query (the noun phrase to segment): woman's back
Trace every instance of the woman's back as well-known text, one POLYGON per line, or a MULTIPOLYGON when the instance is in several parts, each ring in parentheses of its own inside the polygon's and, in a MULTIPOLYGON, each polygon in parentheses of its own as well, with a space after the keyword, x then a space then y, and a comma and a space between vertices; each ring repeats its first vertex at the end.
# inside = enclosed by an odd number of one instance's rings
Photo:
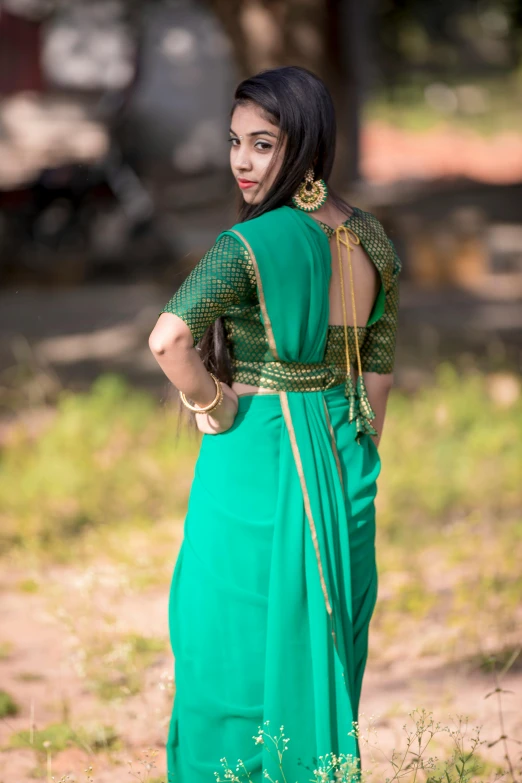
POLYGON ((306 69, 288 66, 261 72, 238 85, 231 114, 230 168, 243 194, 237 225, 223 232, 164 308, 150 346, 203 433, 185 520, 183 542, 173 575, 169 603, 170 634, 175 661, 176 693, 167 746, 169 780, 179 783, 205 783, 214 778, 219 759, 241 759, 241 768, 254 783, 281 777, 265 734, 284 726, 284 779, 304 782, 308 765, 325 754, 351 756, 357 767, 361 755, 355 731, 368 645, 368 629, 377 596, 375 498, 381 465, 378 444, 394 362, 400 261, 379 220, 357 207, 339 211, 334 204, 344 204, 328 187, 335 151, 335 109, 325 83, 306 69))
MULTIPOLYGON (((216 314, 225 315, 234 361, 234 377, 245 371, 241 355, 271 393, 241 395, 233 426, 217 436, 204 435, 194 475, 185 526, 186 532, 172 581, 170 608, 171 636, 176 663, 176 699, 168 743, 169 767, 178 783, 203 783, 210 778, 216 760, 225 756, 244 759, 253 781, 261 783, 266 769, 275 780, 274 763, 268 752, 251 743, 256 725, 284 726, 291 742, 285 761, 289 779, 303 781, 299 759, 329 752, 359 757, 358 740, 349 734, 357 717, 367 650, 367 632, 377 595, 374 498, 381 465, 378 451, 371 438, 371 411, 358 383, 356 397, 346 382, 344 355, 329 357, 329 344, 345 325, 329 324, 332 263, 328 230, 306 213, 282 206, 220 234, 209 261, 194 270, 193 282, 174 307, 193 327, 195 337, 216 314), (214 249, 223 245, 229 252, 225 262, 214 249), (248 338, 254 334, 259 345, 253 348, 248 338)), ((362 264, 373 263, 382 284, 361 330, 362 345, 386 312, 386 302, 394 282, 394 251, 374 217, 356 208, 337 234, 360 238, 363 249, 362 264)))
POLYGON ((398 276, 401 266, 394 248, 377 217, 356 207, 348 218, 340 212, 320 213, 321 218, 329 218, 331 223, 306 215, 305 219, 320 227, 328 239, 331 251, 328 324, 325 350, 321 361, 288 367, 278 361, 271 350, 264 326, 254 259, 251 252, 235 237, 228 233, 222 234, 162 310, 180 316, 189 327, 196 344, 217 317, 222 316, 231 356, 233 386, 239 394, 259 389, 276 391, 285 389, 328 388, 343 382, 346 375, 346 356, 339 268, 338 264, 336 228, 342 224, 348 229, 353 275, 353 293, 355 301, 355 320, 348 264, 348 249, 341 245, 344 274, 350 362, 356 364, 358 347, 363 372, 385 374, 393 372, 398 309, 398 276), (339 223, 334 222, 341 217, 345 219, 339 223))
MULTIPOLYGON (((378 294, 380 283, 380 278, 377 268, 361 244, 351 245, 351 250, 341 243, 340 248, 345 278, 347 274, 348 261, 348 253, 350 253, 353 270, 354 309, 351 300, 347 305, 347 323, 352 326, 357 324, 366 325, 378 294)), ((319 221, 329 238, 332 259, 329 298, 330 307, 329 324, 334 325, 344 325, 341 292, 342 288, 338 260, 338 248, 335 229, 342 225, 349 225, 349 219, 355 213, 352 208, 349 215, 345 214, 341 209, 327 202, 324 207, 314 213, 313 218, 319 221)))

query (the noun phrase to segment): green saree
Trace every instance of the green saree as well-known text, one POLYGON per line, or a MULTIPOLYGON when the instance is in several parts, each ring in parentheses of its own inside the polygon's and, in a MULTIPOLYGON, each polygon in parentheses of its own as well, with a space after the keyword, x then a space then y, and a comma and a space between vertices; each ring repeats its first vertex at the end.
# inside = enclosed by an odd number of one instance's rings
MULTIPOLYGON (((330 387, 239 396, 239 409, 232 428, 218 435, 203 435, 186 514, 183 539, 172 577, 169 604, 169 630, 175 661, 176 691, 167 745, 168 783, 212 783, 224 756, 234 770, 240 758, 255 783, 265 781, 265 770, 275 780, 282 775, 267 745, 254 742, 259 727, 269 721, 268 731, 275 736, 282 725, 289 742, 282 758, 287 783, 309 782, 318 756, 331 752, 349 754, 359 760, 359 746, 351 722, 357 720, 363 675, 367 658, 368 631, 377 596, 375 545, 375 498, 381 459, 372 438, 363 389, 341 384, 330 387)), ((284 206, 223 233, 238 237, 254 261, 263 322, 272 354, 292 372, 292 363, 322 363, 330 312, 328 292, 332 264, 328 239, 314 220, 304 213, 284 206)))

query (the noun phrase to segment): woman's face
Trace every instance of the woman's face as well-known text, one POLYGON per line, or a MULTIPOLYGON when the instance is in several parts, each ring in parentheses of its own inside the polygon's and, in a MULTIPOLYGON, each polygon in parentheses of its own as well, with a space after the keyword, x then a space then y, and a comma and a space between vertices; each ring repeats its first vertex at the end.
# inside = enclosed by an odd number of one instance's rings
POLYGON ((230 133, 230 161, 232 172, 242 192, 244 200, 250 204, 256 204, 261 202, 275 180, 280 169, 284 156, 285 142, 275 158, 275 147, 280 134, 279 128, 266 119, 256 104, 251 103, 239 106, 233 111, 230 133), (267 175, 269 166, 273 161, 273 167, 267 175))

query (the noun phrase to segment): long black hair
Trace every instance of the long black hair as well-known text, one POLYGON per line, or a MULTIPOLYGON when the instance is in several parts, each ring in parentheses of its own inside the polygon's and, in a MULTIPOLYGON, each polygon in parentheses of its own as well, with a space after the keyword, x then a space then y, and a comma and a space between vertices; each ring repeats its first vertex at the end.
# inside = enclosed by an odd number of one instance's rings
MULTIPOLYGON (((258 204, 248 204, 242 197, 238 211, 238 222, 242 222, 259 216, 271 210, 291 203, 292 197, 304 178, 307 170, 312 166, 315 179, 323 179, 328 184, 329 198, 340 210, 348 215, 352 208, 332 190, 328 183, 334 163, 336 140, 336 116, 331 94, 322 80, 308 69, 296 66, 285 66, 264 70, 241 82, 236 89, 230 114, 231 118, 237 106, 254 103, 272 124, 281 129, 266 177, 275 162, 282 145, 287 142, 281 167, 271 187, 258 204)), ((223 320, 220 316, 204 333, 198 346, 201 358, 206 368, 229 386, 232 382, 231 358, 223 320)))

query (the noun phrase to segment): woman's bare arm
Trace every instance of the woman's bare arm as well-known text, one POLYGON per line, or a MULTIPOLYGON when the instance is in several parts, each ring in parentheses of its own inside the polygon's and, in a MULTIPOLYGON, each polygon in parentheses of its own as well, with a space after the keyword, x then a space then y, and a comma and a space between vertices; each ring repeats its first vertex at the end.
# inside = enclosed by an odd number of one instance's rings
POLYGON ((376 436, 371 436, 376 446, 378 447, 381 439, 384 425, 387 403, 389 394, 394 382, 394 377, 393 373, 381 374, 374 372, 363 372, 363 375, 371 406, 375 413, 375 419, 372 420, 372 424, 379 434, 376 436))
MULTIPOLYGON (((177 389, 185 393, 188 399, 199 406, 206 406, 216 397, 216 386, 193 344, 193 336, 187 324, 179 316, 165 312, 160 315, 154 328, 149 337, 149 347, 159 365, 167 377, 177 389)), ((197 414, 197 421, 204 418, 211 423, 210 431, 228 427, 232 425, 237 409, 237 396, 227 385, 223 384, 224 399, 212 414, 197 414)))

